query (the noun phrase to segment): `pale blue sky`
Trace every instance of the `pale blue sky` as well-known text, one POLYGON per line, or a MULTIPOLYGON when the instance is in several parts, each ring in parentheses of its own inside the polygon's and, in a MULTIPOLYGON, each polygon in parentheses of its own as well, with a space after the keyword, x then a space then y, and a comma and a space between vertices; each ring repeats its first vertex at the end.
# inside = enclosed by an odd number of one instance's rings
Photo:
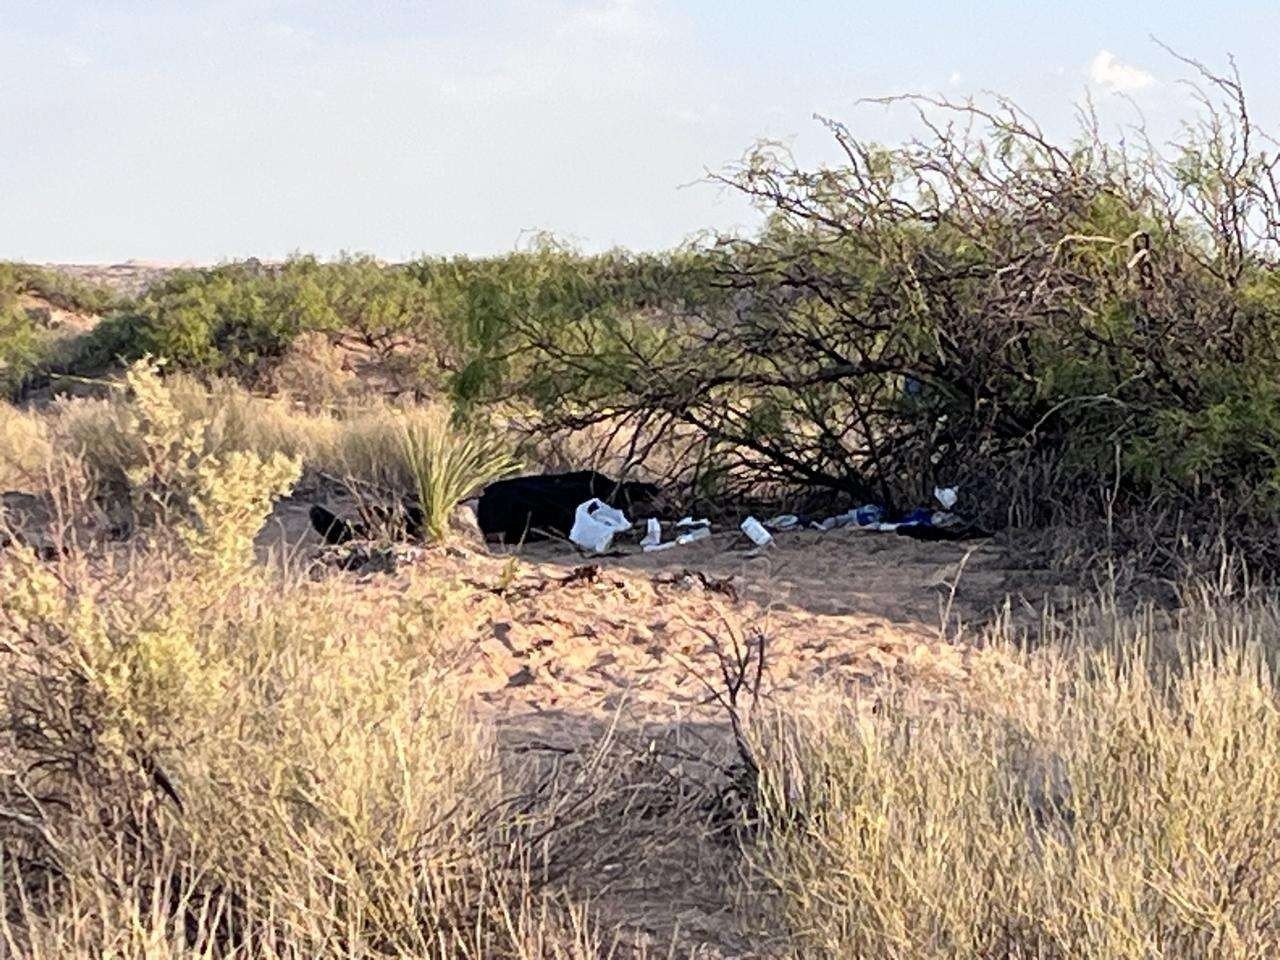
POLYGON ((528 231, 549 230, 594 250, 617 244, 644 250, 672 245, 702 228, 750 228, 755 216, 736 198, 694 180, 738 156, 759 136, 787 139, 802 162, 820 163, 833 155, 812 113, 830 114, 871 138, 895 140, 911 129, 907 112, 853 105, 858 98, 915 90, 962 96, 989 88, 1009 93, 1054 129, 1067 132, 1075 103, 1089 90, 1110 123, 1132 118, 1118 90, 1134 98, 1158 131, 1188 108, 1182 70, 1149 36, 1218 65, 1234 52, 1251 93, 1257 119, 1280 129, 1280 3, 1128 0, 926 2, 679 2, 659 0, 256 0, 0 0, 0 257, 42 261, 190 260, 360 250, 395 258, 421 253, 487 253, 513 248, 528 231))

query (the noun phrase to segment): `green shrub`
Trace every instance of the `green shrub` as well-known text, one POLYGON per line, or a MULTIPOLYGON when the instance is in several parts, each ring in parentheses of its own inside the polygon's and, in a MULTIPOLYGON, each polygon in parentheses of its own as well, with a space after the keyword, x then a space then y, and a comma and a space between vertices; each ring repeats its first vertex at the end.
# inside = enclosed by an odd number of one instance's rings
POLYGON ((1111 511, 1144 528, 1153 501, 1203 527, 1222 518, 1265 550, 1280 517, 1274 493, 1280 454, 1280 267, 1274 226, 1280 219, 1273 161, 1238 127, 1246 108, 1231 82, 1213 87, 1229 95, 1185 131, 1184 155, 1173 161, 1137 148, 1118 149, 1086 127, 1071 144, 1057 146, 1010 103, 930 105, 963 123, 928 127, 925 136, 894 149, 863 142, 838 123, 828 124, 847 163, 809 171, 768 145, 719 178, 763 207, 771 217, 756 236, 728 238, 704 254, 706 286, 731 292, 725 301, 706 300, 668 320, 589 314, 543 325, 525 355, 548 432, 610 422, 645 447, 681 429, 701 432, 707 447, 733 462, 738 488, 899 507, 928 502, 933 485, 958 483, 971 494, 964 507, 992 524, 1052 524, 1111 511))

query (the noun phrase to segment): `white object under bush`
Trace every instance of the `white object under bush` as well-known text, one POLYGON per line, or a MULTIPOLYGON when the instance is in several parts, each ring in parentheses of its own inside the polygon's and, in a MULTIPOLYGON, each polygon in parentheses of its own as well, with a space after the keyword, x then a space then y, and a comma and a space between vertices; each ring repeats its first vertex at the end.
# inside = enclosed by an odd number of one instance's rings
POLYGON ((598 498, 594 498, 578 506, 575 516, 575 521, 569 535, 571 541, 582 548, 601 554, 608 549, 615 534, 630 529, 631 523, 622 511, 610 506, 598 498))

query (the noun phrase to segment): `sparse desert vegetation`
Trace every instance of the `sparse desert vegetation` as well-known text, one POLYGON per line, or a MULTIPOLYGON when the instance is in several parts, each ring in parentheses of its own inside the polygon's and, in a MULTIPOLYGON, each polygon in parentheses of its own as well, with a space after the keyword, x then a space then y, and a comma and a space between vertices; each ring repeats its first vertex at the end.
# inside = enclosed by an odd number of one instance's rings
POLYGON ((583 255, 544 239, 509 256, 387 264, 361 256, 173 271, 139 291, 113 292, 27 265, 0 266, 0 491, 4 492, 0 589, 0 956, 44 958, 946 958, 1268 957, 1280 951, 1279 609, 1274 596, 1280 468, 1280 195, 1236 77, 1203 73, 1204 110, 1174 154, 1110 144, 1086 123, 1077 140, 1058 146, 1015 107, 906 98, 927 120, 920 140, 886 149, 830 125, 847 164, 809 172, 763 146, 722 180, 771 212, 765 230, 662 254, 583 255), (568 543, 486 546, 460 504, 515 471, 591 467, 663 484, 673 515, 711 515, 718 533, 672 551, 583 557, 568 543), (756 511, 825 514, 872 502, 893 513, 926 501, 937 485, 958 485, 961 510, 991 536, 938 544, 857 529, 797 530, 755 549, 720 524, 756 511), (306 518, 313 502, 371 521, 367 543, 323 545, 306 518))

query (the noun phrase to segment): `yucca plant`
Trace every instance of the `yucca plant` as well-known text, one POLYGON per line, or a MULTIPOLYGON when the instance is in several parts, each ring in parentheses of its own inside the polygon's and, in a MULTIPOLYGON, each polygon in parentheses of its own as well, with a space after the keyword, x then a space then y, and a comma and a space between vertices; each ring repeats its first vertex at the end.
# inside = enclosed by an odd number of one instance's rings
POLYGON ((413 421, 404 427, 401 436, 402 451, 422 512, 422 535, 427 541, 438 542, 446 537, 451 514, 460 502, 470 493, 492 482, 511 475, 521 466, 497 441, 473 430, 454 428, 443 418, 413 421))

